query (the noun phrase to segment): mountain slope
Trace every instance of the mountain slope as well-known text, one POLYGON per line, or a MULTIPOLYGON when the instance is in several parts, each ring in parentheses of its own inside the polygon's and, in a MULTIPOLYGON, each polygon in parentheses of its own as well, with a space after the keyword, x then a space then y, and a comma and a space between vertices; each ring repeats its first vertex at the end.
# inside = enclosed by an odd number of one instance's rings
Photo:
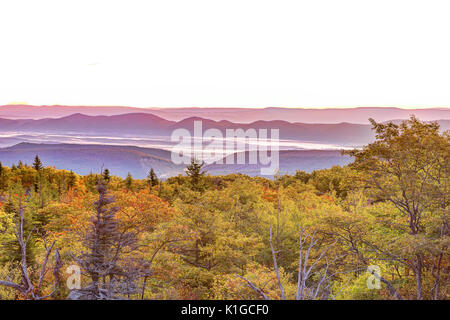
POLYGON ((336 108, 315 109, 301 108, 205 108, 140 108, 109 106, 110 107, 88 106, 39 106, 17 105, 0 106, 0 118, 23 119, 35 119, 64 117, 77 113, 81 113, 92 116, 105 115, 109 116, 130 113, 150 113, 168 120, 176 121, 195 116, 218 121, 224 120, 249 123, 260 120, 281 120, 293 122, 312 123, 337 123, 345 121, 360 124, 369 124, 368 119, 372 118, 380 122, 395 119, 407 119, 412 114, 425 121, 440 119, 450 119, 450 108, 409 109, 380 107, 336 108))
MULTIPOLYGON (((185 165, 175 165, 171 160, 171 153, 165 150, 127 146, 88 145, 66 144, 41 144, 21 143, 14 146, 0 149, 0 162, 5 165, 17 164, 19 160, 25 163, 31 164, 37 154, 45 165, 61 169, 72 170, 80 174, 98 173, 103 166, 110 170, 112 174, 124 177, 130 172, 135 178, 145 178, 152 167, 159 176, 164 178, 184 173, 185 165)), ((317 169, 328 168, 334 165, 344 165, 352 161, 348 156, 342 156, 338 150, 291 150, 287 151, 280 151, 280 173, 293 173, 297 170, 311 171, 317 169)), ((260 175, 261 165, 226 165, 212 164, 205 167, 208 172, 213 175, 234 173, 238 172, 250 175, 260 175)))
POLYGON ((99 172, 103 166, 109 169, 113 174, 125 177, 129 172, 134 176, 140 178, 145 178, 151 168, 154 168, 157 174, 161 176, 178 174, 183 168, 171 163, 170 152, 164 150, 147 148, 141 148, 129 146, 87 145, 61 144, 41 144, 21 143, 11 147, 0 149, 0 161, 5 165, 17 164, 19 160, 30 165, 37 154, 45 165, 54 166, 60 169, 72 170, 80 174, 86 174, 99 172))
MULTIPOLYGON (((75 114, 65 117, 56 119, 22 120, 0 119, 0 133, 27 133, 75 134, 88 136, 99 135, 123 138, 137 136, 143 137, 158 136, 170 137, 175 129, 188 129, 193 136, 195 121, 201 121, 203 131, 213 128, 221 131, 224 137, 227 129, 241 129, 245 130, 252 129, 258 130, 267 129, 270 138, 270 129, 279 129, 279 139, 294 140, 298 141, 328 144, 338 144, 342 146, 353 146, 366 144, 374 139, 374 133, 369 125, 345 123, 329 124, 319 124, 295 123, 279 120, 266 121, 262 120, 250 123, 235 123, 227 121, 217 121, 195 117, 188 118, 178 122, 166 120, 155 115, 143 113, 133 113, 113 116, 89 116, 81 114, 75 114)), ((450 120, 439 120, 442 130, 450 129, 450 120)))

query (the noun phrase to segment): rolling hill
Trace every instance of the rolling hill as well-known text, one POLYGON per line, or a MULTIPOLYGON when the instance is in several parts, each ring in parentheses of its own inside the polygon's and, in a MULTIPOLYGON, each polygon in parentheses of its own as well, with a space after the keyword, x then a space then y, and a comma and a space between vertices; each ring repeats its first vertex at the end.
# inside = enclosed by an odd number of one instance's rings
MULTIPOLYGON (((21 143, 14 146, 0 149, 0 161, 5 165, 17 164, 19 160, 25 163, 31 164, 37 154, 40 157, 44 165, 53 166, 59 169, 72 170, 80 174, 86 174, 100 172, 102 166, 109 169, 112 174, 124 177, 130 172, 136 178, 145 178, 152 167, 159 177, 165 178, 184 173, 185 165, 175 165, 171 160, 170 152, 165 150, 127 146, 89 145, 63 144, 41 144, 21 143)), ((318 169, 328 168, 334 165, 344 165, 350 162, 351 158, 347 156, 342 156, 338 150, 286 150, 280 152, 280 173, 293 173, 297 170, 311 171, 318 169)), ((226 174, 239 172, 253 176, 260 175, 260 165, 227 165, 211 164, 204 167, 210 175, 226 174)))
POLYGON ((131 113, 150 113, 168 120, 177 121, 192 117, 200 117, 217 121, 225 120, 234 122, 247 123, 263 120, 267 121, 274 120, 282 120, 291 122, 312 123, 323 123, 327 124, 345 122, 360 124, 369 124, 368 119, 372 118, 380 122, 395 119, 408 119, 412 113, 420 119, 426 121, 441 119, 450 119, 450 108, 405 109, 390 107, 325 108, 324 109, 290 108, 271 107, 267 108, 140 108, 113 106, 63 106, 59 105, 49 106, 14 105, 0 106, 0 118, 21 119, 36 119, 65 117, 73 114, 80 113, 92 116, 106 115, 107 116, 131 113))
POLYGON ((80 174, 86 174, 100 172, 103 166, 109 169, 113 174, 124 177, 130 172, 134 176, 140 178, 146 177, 150 168, 153 168, 159 176, 166 176, 175 175, 182 172, 183 168, 172 163, 170 157, 170 152, 165 150, 145 148, 141 148, 130 146, 88 145, 62 144, 41 144, 21 143, 14 146, 0 149, 0 161, 5 165, 17 164, 20 159, 24 163, 31 164, 36 154, 40 157, 44 165, 51 166, 61 169, 72 170, 80 174))
MULTIPOLYGON (((144 137, 159 136, 170 137, 173 131, 180 128, 187 129, 193 136, 194 121, 202 121, 203 131, 213 128, 220 130, 225 137, 226 129, 241 129, 245 130, 252 129, 279 129, 280 139, 327 144, 337 144, 341 146, 357 146, 369 143, 375 138, 370 125, 354 124, 350 123, 322 124, 295 123, 279 120, 266 121, 261 120, 250 123, 235 123, 225 120, 217 121, 196 117, 191 117, 177 122, 166 120, 153 114, 141 113, 126 114, 111 116, 89 116, 81 114, 75 114, 57 119, 49 118, 36 120, 28 119, 13 120, 0 118, 0 134, 10 133, 35 134, 41 133, 64 134, 72 134, 84 136, 105 136, 126 138, 139 136, 144 137)), ((442 130, 450 129, 450 120, 439 120, 442 130)))

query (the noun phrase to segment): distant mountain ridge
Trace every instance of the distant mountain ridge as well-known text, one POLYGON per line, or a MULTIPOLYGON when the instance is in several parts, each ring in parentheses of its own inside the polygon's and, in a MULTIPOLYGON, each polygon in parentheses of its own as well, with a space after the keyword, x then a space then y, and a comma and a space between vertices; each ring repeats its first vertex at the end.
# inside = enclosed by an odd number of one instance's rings
POLYGON ((0 118, 21 119, 31 119, 58 118, 68 116, 72 114, 81 113, 92 116, 106 115, 107 116, 131 113, 150 113, 171 121, 178 121, 195 116, 216 121, 227 120, 232 122, 247 123, 263 120, 282 120, 291 122, 314 123, 321 123, 325 124, 345 122, 360 124, 368 124, 368 119, 372 118, 380 122, 395 119, 407 119, 413 114, 422 120, 426 121, 442 119, 450 119, 450 108, 406 109, 391 107, 369 107, 312 109, 304 108, 283 108, 277 107, 257 108, 141 108, 114 106, 107 106, 103 107, 95 106, 41 106, 19 105, 0 106, 0 118))
MULTIPOLYGON (((90 116, 77 113, 61 118, 48 118, 36 120, 13 120, 0 118, 0 133, 19 133, 34 134, 41 133, 62 134, 101 135, 114 137, 153 136, 159 136, 170 137, 174 130, 182 128, 189 130, 193 136, 194 121, 201 121, 203 131, 213 128, 220 130, 225 137, 227 129, 241 129, 245 130, 252 129, 267 129, 270 136, 270 129, 279 129, 279 139, 328 144, 338 144, 344 146, 355 146, 370 143, 374 138, 374 133, 371 129, 371 125, 354 124, 345 122, 334 124, 320 124, 294 123, 281 120, 274 120, 270 121, 262 120, 250 123, 235 123, 225 120, 217 121, 195 117, 188 118, 177 122, 164 119, 156 115, 144 113, 134 113, 110 116, 90 116)), ((442 130, 448 130, 450 126, 450 120, 438 120, 442 130)))

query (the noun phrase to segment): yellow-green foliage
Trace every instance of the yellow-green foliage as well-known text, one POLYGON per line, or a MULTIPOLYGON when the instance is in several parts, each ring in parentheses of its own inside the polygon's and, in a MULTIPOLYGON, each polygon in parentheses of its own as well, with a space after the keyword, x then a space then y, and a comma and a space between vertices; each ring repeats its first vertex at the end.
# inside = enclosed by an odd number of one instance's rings
MULTIPOLYGON (((285 175, 270 179, 234 174, 223 176, 201 176, 194 187, 190 177, 176 176, 151 187, 146 180, 125 180, 111 175, 108 186, 120 209, 117 213, 121 230, 137 232, 140 249, 135 257, 148 262, 151 273, 139 281, 145 299, 262 299, 238 275, 245 277, 272 299, 281 298, 269 241, 269 229, 273 232, 273 243, 287 299, 294 299, 296 295, 299 255, 299 237, 301 228, 313 236, 316 243, 309 252, 308 268, 314 264, 314 273, 305 284, 310 288, 316 287, 328 266, 324 297, 328 299, 394 299, 391 291, 383 282, 381 290, 367 289, 367 265, 378 265, 384 277, 404 299, 417 299, 417 261, 420 261, 421 290, 423 299, 448 299, 449 244, 448 223, 449 133, 441 134, 434 124, 424 124, 412 119, 402 126, 374 124, 378 137, 376 142, 352 153, 357 160, 349 166, 320 170, 310 173, 299 171, 294 175, 285 175), (420 219, 413 220, 413 213, 420 214, 420 219)), ((38 173, 31 167, 22 165, 12 169, 3 166, 2 182, 0 186, 0 243, 9 245, 15 241, 14 230, 19 200, 27 194, 26 206, 27 232, 33 230, 31 259, 35 268, 43 262, 43 237, 50 241, 56 240, 65 267, 73 263, 72 253, 83 251, 83 235, 90 226, 97 193, 95 187, 100 175, 79 176, 68 171, 45 168, 38 173)), ((14 254, 3 245, 0 249, 0 280, 10 277, 12 281, 21 281, 14 254)), ((16 292, 0 286, 0 299, 17 299, 16 292)), ((52 281, 50 271, 45 280, 45 292, 49 291, 52 281)), ((130 298, 140 300, 142 292, 130 298)), ((311 241, 304 243, 303 254, 311 241)))

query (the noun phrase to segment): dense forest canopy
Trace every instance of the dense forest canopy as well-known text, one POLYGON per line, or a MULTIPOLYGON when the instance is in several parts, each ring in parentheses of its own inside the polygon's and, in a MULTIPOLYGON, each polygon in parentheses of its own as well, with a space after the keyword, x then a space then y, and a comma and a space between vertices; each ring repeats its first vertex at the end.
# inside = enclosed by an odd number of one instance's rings
POLYGON ((138 180, 129 175, 124 180, 104 167, 96 174, 81 176, 73 172, 55 169, 51 163, 42 163, 37 155, 33 164, 19 163, 9 167, 0 164, 0 299, 318 299, 448 299, 449 265, 448 197, 449 193, 449 132, 440 133, 437 123, 426 123, 413 118, 400 124, 372 122, 377 140, 363 148, 349 152, 355 161, 347 166, 280 176, 270 179, 248 176, 237 173, 224 176, 209 176, 195 160, 187 169, 187 173, 161 181, 151 169, 146 180, 138 180), (76 265, 82 270, 80 287, 68 289, 71 275, 65 271, 76 265), (370 277, 377 288, 369 288, 370 277))

